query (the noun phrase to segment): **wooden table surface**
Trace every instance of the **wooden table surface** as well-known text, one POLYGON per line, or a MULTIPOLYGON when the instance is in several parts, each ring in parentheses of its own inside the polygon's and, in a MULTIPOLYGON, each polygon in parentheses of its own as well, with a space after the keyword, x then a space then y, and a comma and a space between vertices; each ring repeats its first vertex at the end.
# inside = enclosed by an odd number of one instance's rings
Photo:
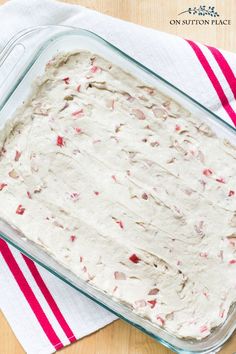
MULTIPOLYGON (((226 18, 231 20, 231 26, 207 26, 209 27, 195 25, 191 26, 174 26, 169 24, 170 19, 175 18, 178 13, 188 8, 200 5, 194 0, 190 1, 184 0, 81 0, 65 0, 65 2, 76 3, 104 13, 143 25, 196 40, 201 42, 236 52, 236 41, 235 37, 236 27, 236 0, 229 0, 203 1, 202 4, 207 5, 215 5, 222 18, 226 18)), ((171 354, 172 352, 131 326, 120 320, 79 341, 60 351, 61 354, 167 354, 171 354)), ((23 354, 24 352, 21 346, 17 340, 3 315, 0 312, 0 354, 23 354)), ((220 353, 223 354, 231 354, 236 353, 236 333, 220 353)), ((0 5, 7 1, 0 0, 0 5)))

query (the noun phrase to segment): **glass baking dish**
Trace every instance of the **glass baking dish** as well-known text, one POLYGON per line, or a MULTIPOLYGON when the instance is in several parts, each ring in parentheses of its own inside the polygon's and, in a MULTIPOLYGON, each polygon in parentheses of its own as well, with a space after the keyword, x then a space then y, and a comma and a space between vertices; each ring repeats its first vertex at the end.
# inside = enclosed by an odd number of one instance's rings
MULTIPOLYGON (((93 33, 85 30, 62 26, 43 26, 29 29, 18 34, 9 42, 0 54, 0 130, 7 120, 22 103, 31 91, 31 83, 35 77, 43 73, 46 63, 56 54, 62 51, 87 50, 102 56, 138 77, 144 82, 155 87, 178 102, 200 119, 208 123, 218 135, 236 143, 236 130, 206 108, 162 78, 100 37, 93 33)), ((0 236, 22 252, 68 284, 115 314, 149 335, 167 347, 179 353, 216 353, 236 329, 236 308, 232 305, 227 318, 224 324, 214 329, 209 336, 201 340, 181 339, 169 333, 164 329, 153 324, 149 321, 133 313, 131 309, 124 305, 116 302, 110 297, 79 278, 59 264, 45 252, 7 224, 2 220, 0 210, 0 236)))

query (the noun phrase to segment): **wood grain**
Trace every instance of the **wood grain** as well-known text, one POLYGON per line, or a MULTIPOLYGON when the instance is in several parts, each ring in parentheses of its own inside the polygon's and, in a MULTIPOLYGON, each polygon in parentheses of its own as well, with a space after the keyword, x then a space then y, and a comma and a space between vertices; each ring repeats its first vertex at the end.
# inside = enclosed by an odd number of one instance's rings
MULTIPOLYGON (((88 7, 95 10, 139 24, 157 29, 195 40, 232 51, 236 51, 236 42, 235 38, 236 24, 236 0, 228 0, 204 1, 204 5, 214 5, 222 18, 226 18, 231 20, 231 26, 173 26, 169 24, 170 19, 175 19, 178 13, 186 9, 190 6, 198 6, 200 2, 185 0, 90 0, 64 0, 64 2, 78 4, 88 7)), ((91 335, 60 351, 61 354, 167 354, 171 354, 172 352, 149 337, 145 335, 133 327, 120 320, 91 335)), ((7 354, 24 354, 23 350, 3 315, 0 312, 0 353, 7 354)), ((219 354, 233 354, 236 350, 236 335, 234 335, 230 341, 226 344, 219 354)), ((7 1, 0 0, 0 5, 7 1)))

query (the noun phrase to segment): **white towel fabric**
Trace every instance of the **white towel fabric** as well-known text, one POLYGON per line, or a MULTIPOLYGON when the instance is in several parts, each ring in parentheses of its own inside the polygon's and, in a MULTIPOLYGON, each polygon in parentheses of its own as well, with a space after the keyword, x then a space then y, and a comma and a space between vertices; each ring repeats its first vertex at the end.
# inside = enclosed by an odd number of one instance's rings
MULTIPOLYGON (((204 46, 181 38, 126 22, 89 10, 80 6, 61 3, 51 0, 12 0, 0 8, 0 21, 2 30, 0 36, 0 50, 9 39, 20 30, 33 26, 52 24, 63 24, 88 29, 100 35, 181 89, 219 115, 230 124, 236 125, 236 54, 204 46)), ((48 354, 98 329, 115 319, 113 315, 92 302, 33 262, 24 257, 12 247, 7 245, 4 241, 0 241, 0 307, 26 352, 30 354, 48 354)))

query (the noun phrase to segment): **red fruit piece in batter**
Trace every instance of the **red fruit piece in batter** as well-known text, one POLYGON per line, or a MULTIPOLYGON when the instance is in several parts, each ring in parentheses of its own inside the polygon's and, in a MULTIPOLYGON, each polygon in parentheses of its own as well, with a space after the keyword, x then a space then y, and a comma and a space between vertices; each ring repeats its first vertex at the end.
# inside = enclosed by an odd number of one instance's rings
POLYGON ((70 239, 73 243, 76 239, 76 236, 75 235, 71 235, 70 238, 70 239))
POLYGON ((208 327, 205 325, 204 325, 200 327, 200 332, 202 333, 208 331, 208 327))
POLYGON ((114 293, 118 288, 116 285, 115 287, 114 287, 112 292, 114 293))
POLYGON ((210 169, 204 169, 203 172, 204 175, 208 177, 212 175, 213 173, 214 172, 210 169))
POLYGON ((116 182, 117 182, 116 176, 114 175, 111 176, 115 183, 116 182))
POLYGON ((225 178, 220 177, 222 178, 217 178, 216 180, 217 182, 225 184, 226 183, 224 179, 225 178))
POLYGON ((29 199, 32 199, 31 193, 28 191, 27 190, 27 195, 29 199))
POLYGON ((229 264, 236 264, 236 259, 233 259, 229 261, 229 264))
POLYGON ((176 124, 175 129, 175 131, 179 131, 181 129, 180 125, 176 124))
POLYGON ((140 261, 142 260, 135 254, 132 254, 129 258, 129 260, 136 264, 140 261))
POLYGON ((225 310, 223 309, 224 310, 220 310, 219 315, 219 317, 223 318, 224 316, 225 310))
POLYGON ((230 197, 235 195, 235 191, 231 190, 230 190, 228 194, 229 198, 230 197))
POLYGON ((140 120, 145 120, 146 118, 145 114, 139 109, 132 109, 132 111, 133 115, 134 115, 140 120))
POLYGON ((84 114, 84 110, 82 109, 72 112, 72 116, 76 117, 80 117, 84 114))
POLYGON ((59 136, 57 138, 57 145, 61 147, 64 146, 64 141, 63 137, 59 136))
POLYGON ((123 272, 115 271, 114 274, 115 279, 118 280, 126 280, 126 276, 123 272))
POLYGON ((76 192, 74 192, 70 194, 70 197, 73 201, 74 202, 78 201, 80 197, 80 194, 76 192))
POLYGON ((68 77, 66 77, 62 79, 65 83, 66 84, 68 85, 70 80, 70 78, 68 77))
POLYGON ((20 152, 17 150, 16 149, 15 158, 14 157, 15 161, 18 161, 21 155, 21 152, 20 152))
POLYGON ((4 188, 5 187, 8 185, 5 183, 0 183, 0 190, 1 192, 4 188))
POLYGON ((202 257, 207 258, 208 257, 208 253, 206 252, 201 252, 198 254, 202 257))
POLYGON ((147 192, 146 194, 145 191, 142 195, 142 199, 147 200, 148 198, 147 192))
POLYGON ((91 72, 94 73, 98 73, 102 71, 102 69, 100 67, 93 65, 90 69, 91 72))
POLYGON ((165 322, 163 318, 161 316, 157 316, 157 320, 159 325, 163 326, 165 322))
POLYGON ((25 207, 24 209, 21 204, 17 207, 16 212, 16 214, 23 215, 25 211, 25 207))
POLYGON ((99 194, 99 192, 98 191, 94 191, 94 193, 97 197, 99 194))
POLYGON ((121 220, 117 220, 116 223, 121 227, 119 228, 124 229, 124 225, 122 221, 121 220))
POLYGON ((151 308, 154 308, 157 302, 155 299, 153 300, 146 301, 151 305, 151 308))

